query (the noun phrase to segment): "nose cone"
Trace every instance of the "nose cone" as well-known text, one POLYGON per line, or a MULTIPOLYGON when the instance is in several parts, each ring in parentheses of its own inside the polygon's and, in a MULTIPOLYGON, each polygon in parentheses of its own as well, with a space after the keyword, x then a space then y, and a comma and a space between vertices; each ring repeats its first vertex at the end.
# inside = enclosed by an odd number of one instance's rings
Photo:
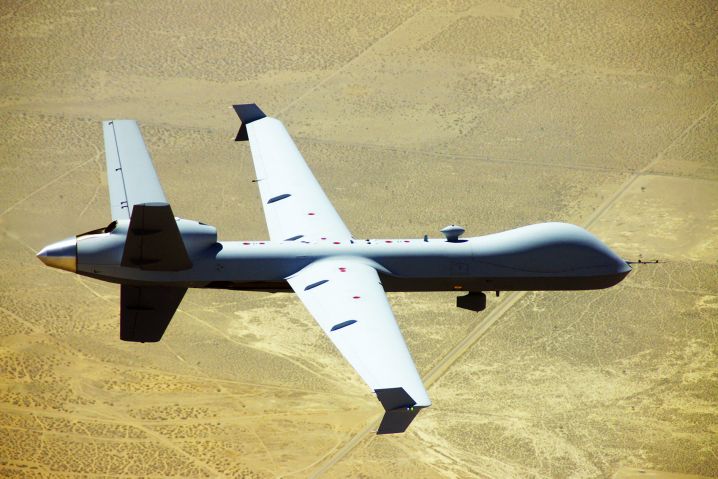
POLYGON ((37 256, 42 262, 48 266, 72 272, 77 272, 77 244, 75 236, 49 245, 42 249, 37 256))
POLYGON ((621 274, 628 275, 632 270, 632 268, 629 263, 624 260, 621 260, 618 264, 618 272, 621 274))

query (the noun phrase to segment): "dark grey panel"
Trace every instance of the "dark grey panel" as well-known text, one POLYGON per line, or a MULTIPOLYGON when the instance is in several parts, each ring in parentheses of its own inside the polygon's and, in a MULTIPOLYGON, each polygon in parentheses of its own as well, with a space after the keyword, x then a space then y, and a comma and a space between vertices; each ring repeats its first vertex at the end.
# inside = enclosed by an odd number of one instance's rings
POLYGON ((403 388, 399 387, 395 388, 388 388, 375 390, 378 399, 382 404, 385 410, 393 410, 393 409, 410 407, 414 406, 416 403, 403 388))
POLYGON ((240 282, 234 281, 213 281, 203 286, 204 288, 221 289, 244 291, 271 292, 293 292, 287 281, 244 281, 240 282))
POLYGON ((357 320, 352 319, 339 323, 335 324, 331 329, 331 331, 335 331, 351 325, 357 322, 357 320))
POLYGON ((178 271, 192 268, 192 263, 189 258, 170 205, 165 203, 147 203, 134 206, 121 262, 122 266, 139 268, 143 270, 158 271, 178 271))
POLYGON ((468 277, 462 278, 429 278, 425 277, 409 278, 381 275, 381 280, 385 290, 389 292, 436 291, 455 291, 459 293, 467 291, 562 291, 602 289, 610 287, 620 282, 629 272, 609 275, 593 276, 532 276, 501 277, 487 278, 468 277))
POLYGON ((326 283, 330 281, 326 279, 325 279, 313 283, 306 286, 304 289, 306 291, 310 290, 326 283))
POLYGON ((121 285, 120 338, 125 341, 140 342, 156 342, 160 340, 180 303, 187 289, 161 286, 147 286, 141 287, 121 285))
POLYGON ((274 203, 283 199, 285 199, 291 196, 291 194, 287 193, 279 195, 278 195, 271 198, 267 201, 267 205, 268 204, 274 203))
POLYGON ((413 407, 416 403, 402 387, 393 388, 379 389, 375 390, 377 397, 386 411, 380 424, 377 434, 384 434, 403 433, 408 427, 418 413, 421 407, 413 407))
POLYGON ((256 104, 239 104, 237 105, 233 105, 234 110, 240 118, 242 122, 240 129, 234 141, 248 141, 248 137, 246 127, 246 125, 252 122, 267 117, 256 104))
POLYGON ((456 301, 457 307, 477 312, 482 311, 486 308, 486 295, 482 292, 470 292, 466 295, 462 296, 458 296, 456 301))
POLYGON ((412 408, 388 411, 384 415, 376 434, 392 434, 405 432, 408 427, 422 408, 418 407, 416 408, 412 408))

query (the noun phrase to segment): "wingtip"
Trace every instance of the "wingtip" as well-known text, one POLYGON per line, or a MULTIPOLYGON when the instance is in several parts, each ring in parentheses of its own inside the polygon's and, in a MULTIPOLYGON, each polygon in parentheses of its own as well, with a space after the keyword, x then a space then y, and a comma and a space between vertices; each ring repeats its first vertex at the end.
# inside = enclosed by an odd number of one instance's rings
POLYGON ((409 395, 403 387, 376 389, 377 399, 381 402, 385 412, 377 432, 377 435, 402 433, 406 430, 417 415, 421 409, 431 404, 428 397, 419 404, 409 395))
POLYGON ((389 410, 385 412, 376 434, 379 435, 404 433, 423 407, 411 407, 401 409, 389 410))
POLYGON ((249 104, 236 104, 232 106, 242 122, 242 124, 235 138, 235 141, 248 141, 248 136, 246 126, 248 124, 266 117, 266 115, 256 104, 253 103, 249 104))
POLYGON ((234 104, 233 107, 235 111, 238 115, 242 121, 250 122, 255 120, 266 116, 266 114, 260 109, 256 103, 250 103, 246 104, 234 104), (250 116, 258 116, 257 118, 251 119, 250 116))

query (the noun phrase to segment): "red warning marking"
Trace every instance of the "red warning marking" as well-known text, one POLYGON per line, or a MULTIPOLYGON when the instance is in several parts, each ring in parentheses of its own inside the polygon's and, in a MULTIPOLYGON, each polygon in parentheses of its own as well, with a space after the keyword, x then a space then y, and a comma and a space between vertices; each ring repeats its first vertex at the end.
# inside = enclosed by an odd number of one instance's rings
POLYGON ((340 242, 336 241, 334 241, 333 244, 340 244, 340 242))
POLYGON ((326 240, 328 238, 324 237, 319 238, 322 240, 326 240))
POLYGON ((385 243, 392 243, 392 240, 385 240, 385 243))
POLYGON ((410 243, 410 240, 404 240, 405 243, 410 243))
POLYGON ((342 272, 346 272, 347 268, 345 267, 339 267, 339 271, 342 272))
POLYGON ((360 296, 353 296, 353 299, 360 299, 360 296))
POLYGON ((316 214, 314 212, 310 212, 309 211, 308 215, 312 216, 316 214))
POLYGON ((243 245, 248 245, 251 243, 247 242, 243 242, 243 245))
POLYGON ((259 242, 260 245, 264 245, 266 243, 264 242, 259 242))

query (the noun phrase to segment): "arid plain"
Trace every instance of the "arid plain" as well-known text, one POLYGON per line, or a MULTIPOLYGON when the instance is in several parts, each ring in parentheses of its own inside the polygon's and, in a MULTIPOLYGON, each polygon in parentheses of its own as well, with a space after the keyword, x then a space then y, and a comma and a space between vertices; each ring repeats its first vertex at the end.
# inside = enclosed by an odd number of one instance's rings
POLYGON ((580 1, 420 2, 182 2, 163 4, 144 2, 1 2, 0 7, 0 386, 0 476, 31 477, 567 477, 666 478, 718 475, 718 8, 714 1, 586 2, 580 1), (401 436, 375 436, 380 406, 293 295, 190 290, 160 344, 129 344, 118 340, 119 288, 45 267, 33 256, 44 244, 109 223, 101 119, 137 118, 174 213, 218 226, 221 239, 258 239, 267 237, 248 145, 231 141, 239 125, 231 104, 252 101, 283 121, 350 229, 359 237, 419 237, 451 223, 462 224, 472 236, 543 221, 568 221, 587 227, 627 259, 660 260, 659 264, 639 265, 620 286, 604 291, 501 294, 480 314, 456 309, 454 294, 389 294, 392 306, 434 403, 401 436))

